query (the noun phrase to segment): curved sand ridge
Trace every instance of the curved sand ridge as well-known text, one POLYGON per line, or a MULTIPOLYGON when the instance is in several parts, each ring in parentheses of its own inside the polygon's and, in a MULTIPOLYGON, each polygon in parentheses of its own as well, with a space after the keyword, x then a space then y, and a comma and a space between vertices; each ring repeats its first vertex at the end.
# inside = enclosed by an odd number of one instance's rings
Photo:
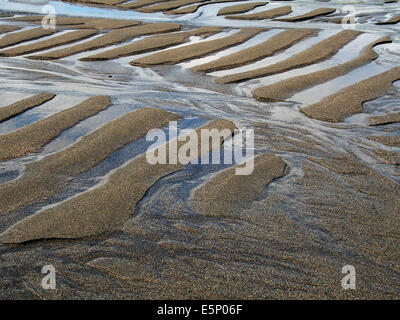
POLYGON ((6 134, 0 136, 0 160, 6 160, 21 157, 30 153, 40 151, 42 147, 61 134, 65 130, 75 125, 81 121, 106 109, 111 105, 109 98, 101 96, 92 97, 73 107, 55 114, 49 117, 22 128, 16 131, 6 134))
POLYGON ((361 32, 350 30, 345 30, 321 41, 312 47, 292 56, 286 60, 264 67, 248 71, 217 78, 215 81, 216 83, 223 84, 248 80, 272 75, 298 68, 303 67, 325 60, 329 58, 338 52, 338 50, 361 34, 361 32))
POLYGON ((149 5, 152 5, 158 3, 170 1, 174 1, 172 0, 137 0, 135 1, 121 4, 117 6, 118 8, 127 9, 135 9, 149 5))
POLYGON ((0 38, 0 48, 4 48, 8 46, 15 45, 25 41, 38 39, 39 38, 53 34, 59 31, 57 30, 47 30, 40 27, 38 28, 30 29, 7 34, 0 38))
POLYGON ((102 48, 128 40, 139 36, 176 31, 180 30, 180 25, 171 23, 155 23, 151 24, 145 24, 111 31, 101 36, 91 40, 65 48, 37 55, 30 56, 27 58, 42 60, 47 60, 58 59, 86 51, 102 48))
POLYGON ((97 54, 79 59, 82 61, 110 60, 126 56, 133 55, 166 48, 172 46, 182 44, 188 41, 191 36, 209 35, 214 34, 223 30, 219 27, 203 27, 190 31, 152 36, 134 42, 130 44, 121 46, 110 50, 103 51, 97 54))
POLYGON ((200 7, 213 4, 229 2, 240 1, 242 0, 213 0, 211 1, 201 2, 201 3, 190 6, 185 7, 167 11, 162 12, 165 14, 187 14, 196 12, 200 7))
POLYGON ((253 46, 204 64, 193 67, 192 70, 195 71, 210 72, 229 69, 241 66, 275 54, 308 37, 316 34, 316 30, 308 29, 293 29, 284 31, 274 36, 268 40, 257 45, 253 46))
POLYGON ((322 16, 328 15, 333 13, 337 10, 333 8, 319 8, 306 13, 305 13, 301 15, 285 18, 273 19, 277 21, 288 22, 296 22, 303 21, 311 19, 322 16))
MULTIPOLYGON (((10 228, 0 235, 0 242, 5 243, 19 243, 41 239, 68 238, 77 238, 98 235, 121 226, 135 211, 135 207, 149 189, 160 179, 183 168, 183 164, 149 164, 144 153, 130 161, 109 175, 105 183, 69 199, 51 208, 44 209, 29 217, 24 219, 10 228)), ((232 134, 223 136, 221 143, 232 135, 236 127, 231 121, 220 119, 209 122, 200 128, 195 129, 199 138, 201 129, 215 129, 220 130, 229 129, 232 134)), ((167 155, 172 142, 177 144, 179 149, 185 142, 174 139, 166 144, 167 155)), ((199 148, 199 156, 207 154, 201 151, 201 141, 196 141, 199 148)), ((208 152, 218 150, 212 149, 214 144, 210 144, 208 152)))
POLYGON ((222 8, 218 11, 217 16, 225 15, 236 14, 244 13, 253 9, 260 6, 264 6, 270 2, 250 2, 252 3, 247 3, 229 6, 222 8))
POLYGON ((32 53, 38 51, 44 50, 58 46, 67 44, 81 40, 85 39, 97 33, 97 30, 93 29, 83 29, 85 30, 72 31, 46 40, 40 41, 30 44, 16 47, 0 51, 0 56, 5 56, 9 57, 32 53))
POLYGON ((266 86, 255 89, 252 93, 257 100, 270 102, 273 101, 281 101, 289 98, 295 93, 306 89, 346 74, 352 70, 360 67, 378 58, 378 54, 373 50, 374 46, 385 43, 390 43, 391 39, 388 37, 383 37, 366 46, 358 57, 347 62, 334 67, 291 78, 266 86))
POLYGON ((134 66, 147 67, 154 65, 167 64, 174 64, 199 57, 245 42, 259 33, 262 29, 254 28, 243 28, 240 32, 224 38, 206 41, 185 46, 156 53, 131 61, 130 64, 134 66))
POLYGON ((385 115, 379 116, 374 116, 369 118, 369 125, 372 126, 383 125, 400 122, 400 112, 396 112, 394 113, 390 113, 385 115))
POLYGON ((172 0, 174 1, 169 1, 149 6, 139 8, 135 9, 137 11, 147 13, 153 13, 163 11, 167 11, 171 10, 176 9, 182 6, 194 4, 199 3, 205 2, 208 0, 172 0))
POLYGON ((255 20, 272 19, 276 17, 286 15, 292 12, 291 6, 282 6, 284 7, 280 7, 268 10, 250 14, 237 15, 233 15, 225 16, 225 18, 230 19, 251 20, 255 20))
POLYGON ((392 88, 392 83, 395 81, 400 79, 400 66, 387 71, 359 82, 351 86, 347 87, 332 95, 328 96, 315 104, 301 108, 300 111, 312 118, 325 121, 338 122, 351 115, 362 112, 362 103, 366 101, 374 99, 383 95, 392 88))
POLYGON ((265 189, 265 187, 275 179, 282 177, 286 174, 286 163, 278 156, 265 154, 254 157, 254 171, 249 175, 236 175, 235 171, 237 167, 242 167, 243 163, 220 172, 208 181, 193 191, 191 204, 194 211, 198 212, 199 214, 216 217, 235 217, 234 212, 255 200, 265 189))
POLYGON ((55 97, 55 94, 47 93, 41 93, 31 97, 18 101, 8 106, 0 108, 0 123, 8 120, 25 112, 26 111, 43 104, 49 101, 55 97))
POLYGON ((177 115, 157 109, 149 108, 142 108, 109 122, 90 134, 81 138, 77 142, 63 150, 26 166, 23 176, 15 181, 0 185, 0 191, 3 196, 0 205, 1 212, 8 212, 20 208, 29 204, 36 203, 62 190, 69 180, 80 173, 87 171, 94 166, 126 145, 144 137, 148 131, 154 128, 161 128, 167 125, 169 121, 175 121, 181 118, 177 115), (35 184, 35 188, 31 187, 35 184))

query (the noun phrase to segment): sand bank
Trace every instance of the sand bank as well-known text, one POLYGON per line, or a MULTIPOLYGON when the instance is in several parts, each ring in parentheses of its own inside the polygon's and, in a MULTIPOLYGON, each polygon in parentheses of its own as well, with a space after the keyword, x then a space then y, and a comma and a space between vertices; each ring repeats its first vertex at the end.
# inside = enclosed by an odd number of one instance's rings
MULTIPOLYGON (((53 207, 42 210, 24 219, 7 230, 0 237, 0 241, 4 243, 19 243, 39 239, 76 238, 97 235, 121 226, 135 211, 136 204, 142 199, 148 189, 160 179, 183 168, 182 164, 149 164, 144 154, 132 160, 109 175, 105 183, 80 194, 53 207)), ((232 122, 221 119, 212 121, 196 130, 200 137, 200 128, 209 129, 230 129, 232 133, 236 128, 232 122)), ((186 143, 178 142, 178 148, 186 143)), ((167 145, 167 155, 170 145, 170 141, 167 145)), ((200 150, 201 143, 197 142, 200 150)), ((213 144, 210 144, 210 152, 213 144)))
POLYGON ((169 121, 175 121, 181 119, 177 115, 157 109, 147 108, 142 108, 119 118, 108 123, 88 135, 81 138, 77 142, 65 149, 26 166, 23 176, 15 181, 0 185, 0 189, 3 196, 0 202, 0 211, 4 213, 25 206, 29 204, 36 203, 60 191, 72 177, 88 170, 105 159, 112 154, 126 145, 146 136, 147 132, 154 128, 161 128, 167 125, 169 121))
POLYGON ((352 60, 334 67, 287 79, 268 86, 261 87, 252 91, 253 95, 257 100, 264 101, 281 101, 289 98, 295 93, 317 85, 346 74, 351 71, 364 65, 378 58, 378 54, 373 49, 374 46, 392 41, 389 37, 383 37, 365 47, 357 58, 353 59, 352 60))
POLYGON ((272 19, 276 17, 286 15, 292 12, 291 6, 282 6, 284 7, 280 7, 255 13, 250 14, 236 15, 231 15, 225 17, 228 19, 232 19, 251 20, 255 20, 272 19))
POLYGON ((206 55, 244 42, 253 37, 261 31, 261 29, 253 28, 243 28, 240 32, 224 38, 206 41, 185 46, 156 53, 131 61, 130 64, 134 66, 148 67, 153 65, 168 64, 174 64, 206 55))
POLYGON ((37 28, 26 30, 21 31, 9 34, 7 34, 1 38, 0 39, 0 48, 3 48, 9 46, 18 44, 25 41, 38 39, 39 38, 53 34, 59 31, 55 30, 47 30, 40 27, 41 28, 37 28))
POLYGON ((319 8, 300 15, 285 18, 275 19, 276 21, 291 22, 296 22, 303 21, 315 18, 321 16, 323 16, 328 15, 333 13, 337 10, 333 8, 319 8))
POLYGON ((72 108, 62 111, 56 114, 15 131, 4 135, 0 135, 0 151, 1 149, 0 160, 6 160, 24 156, 30 153, 40 151, 41 148, 59 135, 65 130, 75 125, 81 121, 109 107, 111 103, 107 97, 97 96, 88 99, 72 108))
POLYGON ((390 113, 385 115, 379 116, 373 116, 369 118, 369 125, 372 126, 383 125, 400 122, 400 112, 396 112, 394 113, 390 113))
POLYGON ((237 14, 244 13, 253 9, 257 7, 262 6, 268 4, 268 2, 254 2, 250 3, 247 3, 229 6, 222 8, 218 11, 217 16, 226 15, 237 14))
POLYGON ((392 87, 392 83, 400 78, 400 66, 387 71, 359 82, 323 99, 319 102, 315 104, 301 108, 300 111, 312 118, 325 121, 335 122, 339 122, 350 115, 362 112, 362 103, 364 102, 381 96, 388 92, 392 87))
POLYGON ((316 31, 311 29, 292 29, 290 30, 284 31, 274 36, 268 40, 255 46, 250 47, 210 62, 191 68, 194 71, 212 72, 213 71, 230 69, 254 62, 261 59, 275 54, 310 36, 316 34, 316 31))
POLYGON ((243 81, 256 78, 268 76, 288 71, 297 68, 304 67, 327 59, 335 54, 345 45, 356 38, 361 33, 353 30, 345 30, 328 38, 323 40, 310 48, 292 56, 285 60, 268 66, 248 71, 217 78, 215 82, 222 84, 243 81))
POLYGON ((54 98, 56 95, 49 93, 41 93, 31 97, 18 101, 8 106, 0 108, 0 123, 8 120, 18 115, 19 115, 28 110, 38 106, 54 98))

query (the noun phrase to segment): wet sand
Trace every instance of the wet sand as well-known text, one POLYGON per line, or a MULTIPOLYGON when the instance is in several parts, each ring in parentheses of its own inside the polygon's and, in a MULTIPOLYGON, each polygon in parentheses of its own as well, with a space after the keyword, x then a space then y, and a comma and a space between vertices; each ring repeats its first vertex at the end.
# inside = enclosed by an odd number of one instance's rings
POLYGON ((378 58, 378 54, 372 49, 377 45, 391 42, 390 37, 383 37, 366 46, 358 57, 352 60, 334 67, 287 79, 268 86, 261 87, 253 90, 253 96, 260 101, 281 101, 289 98, 294 94, 330 80, 344 75, 353 70, 367 64, 372 61, 378 58))
POLYGON ((378 75, 359 82, 323 99, 319 102, 315 104, 301 108, 300 111, 312 118, 324 121, 339 122, 351 115, 362 112, 362 103, 369 100, 376 98, 384 94, 392 88, 392 83, 400 78, 400 67, 397 67, 378 75))
POLYGON ((0 123, 1 123, 21 114, 26 111, 38 106, 42 105, 44 103, 49 101, 55 97, 55 95, 50 93, 41 93, 31 97, 18 101, 8 106, 0 107, 0 123))
POLYGON ((4 35, 0 40, 0 48, 3 48, 11 45, 15 45, 25 41, 37 39, 46 36, 53 34, 57 32, 57 30, 47 30, 40 27, 41 28, 36 28, 28 30, 19 31, 14 33, 4 35))
POLYGON ((280 33, 274 36, 270 39, 260 44, 244 49, 240 51, 223 57, 211 62, 197 66, 192 68, 193 71, 211 72, 219 70, 225 70, 241 66, 264 58, 278 53, 284 50, 298 42, 306 38, 316 34, 316 30, 302 29, 295 29, 293 30, 288 30, 280 33))
POLYGON ((45 145, 61 134, 65 130, 75 125, 81 121, 100 112, 101 111, 107 109, 111 104, 110 100, 106 97, 99 96, 90 98, 72 108, 62 111, 44 119, 7 134, 0 135, 0 148, 2 152, 0 155, 0 160, 4 160, 18 158, 33 152, 38 152, 45 145))
POLYGON ((337 10, 333 8, 319 8, 303 14, 302 15, 294 16, 286 18, 275 19, 276 21, 289 22, 296 22, 303 21, 311 19, 322 16, 328 15, 333 13, 337 10))
POLYGON ((249 14, 238 15, 234 15, 224 16, 228 19, 252 20, 256 20, 271 19, 281 16, 286 15, 292 12, 292 10, 290 6, 282 6, 284 7, 280 7, 263 11, 255 13, 249 14))
POLYGON ((219 39, 206 41, 178 48, 168 50, 150 55, 131 61, 130 64, 134 66, 149 67, 153 65, 170 64, 174 64, 215 52, 244 42, 250 39, 259 33, 262 29, 252 28, 244 28, 238 33, 219 39))
POLYGON ((164 11, 164 14, 187 14, 196 12, 200 7, 208 5, 213 4, 228 2, 241 1, 239 0, 213 0, 205 2, 204 2, 190 6, 180 8, 172 10, 166 11, 164 11))
POLYGON ((394 112, 396 113, 391 113, 381 116, 374 116, 369 118, 369 125, 372 126, 383 125, 400 122, 400 112, 394 112))
POLYGON ((0 202, 0 208, 3 213, 18 209, 29 204, 36 203, 51 196, 60 191, 65 187, 69 180, 80 173, 85 172, 111 155, 115 152, 128 144, 146 136, 147 132, 154 128, 161 128, 167 125, 169 121, 178 121, 180 117, 171 113, 160 110, 148 108, 142 108, 108 123, 88 135, 83 137, 71 146, 61 151, 26 166, 23 176, 12 182, 0 185, 0 189, 3 196, 0 202), (35 184, 35 188, 31 187, 35 184))
MULTIPOLYGON (((134 214, 136 205, 152 185, 160 179, 183 168, 183 164, 149 164, 145 155, 141 155, 112 173, 103 184, 63 202, 52 208, 44 209, 16 224, 0 235, 0 242, 5 243, 20 243, 39 239, 72 238, 79 238, 101 234, 122 225, 130 216, 134 214)), ((216 129, 220 130, 230 128, 232 134, 235 128, 234 124, 226 120, 214 120, 196 130, 199 137, 201 129, 216 129)), ((166 149, 168 154, 172 142, 168 142, 166 149)), ((205 154, 200 150, 201 144, 197 141, 201 155, 205 154)), ((178 141, 178 148, 184 144, 178 141)), ((211 146, 208 152, 216 149, 211 146)), ((230 136, 224 136, 225 140, 230 136)), ((96 147, 101 148, 101 144, 96 147)))
POLYGON ((312 47, 292 56, 285 60, 272 65, 248 71, 217 78, 214 82, 221 84, 243 81, 272 75, 288 71, 293 69, 307 66, 327 59, 334 55, 338 50, 361 34, 360 32, 351 30, 345 30, 326 39, 321 41, 312 47))
POLYGON ((266 5, 269 2, 251 2, 253 3, 248 3, 235 5, 229 6, 222 8, 218 11, 217 16, 226 15, 238 14, 247 12, 257 7, 266 5))

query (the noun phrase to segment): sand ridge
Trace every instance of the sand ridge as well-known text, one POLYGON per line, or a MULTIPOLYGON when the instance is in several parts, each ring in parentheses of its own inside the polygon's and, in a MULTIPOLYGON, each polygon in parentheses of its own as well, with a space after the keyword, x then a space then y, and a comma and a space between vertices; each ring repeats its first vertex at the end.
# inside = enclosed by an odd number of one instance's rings
POLYGON ((362 103, 366 101, 371 100, 385 94, 389 90, 392 88, 392 83, 400 78, 400 67, 396 67, 372 77, 361 81, 351 86, 349 86, 332 95, 328 96, 317 103, 302 108, 299 110, 311 118, 324 121, 339 122, 351 115, 362 112, 362 103))
POLYGON ((268 86, 261 87, 253 90, 252 94, 257 100, 264 101, 281 101, 289 98, 295 93, 346 74, 351 71, 364 65, 378 58, 378 54, 373 49, 375 46, 386 43, 390 43, 391 39, 388 37, 383 37, 367 45, 361 52, 359 56, 349 61, 330 68, 283 80, 268 86))
POLYGON ((0 34, 16 31, 20 29, 20 27, 9 25, 0 25, 0 34))
POLYGON ((292 29, 281 32, 264 42, 259 44, 220 58, 214 61, 193 67, 192 70, 195 71, 210 72, 238 67, 261 59, 275 54, 306 38, 316 34, 316 30, 308 29, 292 29))
POLYGON ((28 110, 43 104, 49 101, 55 97, 55 94, 49 93, 40 93, 30 97, 16 102, 8 106, 2 107, 0 109, 0 123, 1 123, 21 114, 28 110))
POLYGON ((165 11, 163 13, 168 15, 169 14, 187 14, 196 12, 200 7, 212 4, 223 3, 227 2, 242 1, 240 0, 212 0, 210 1, 203 2, 190 6, 184 7, 171 10, 165 11))
POLYGON ((61 134, 65 130, 73 126, 83 120, 98 113, 103 110, 107 109, 111 104, 110 99, 101 95, 96 97, 92 97, 73 107, 57 113, 49 117, 7 134, 0 135, 0 160, 6 160, 21 157, 30 153, 40 151, 42 147, 61 134))
POLYGON ((217 16, 228 15, 244 13, 253 9, 260 6, 264 6, 270 2, 250 2, 252 3, 247 3, 229 6, 222 8, 218 11, 217 16))
MULTIPOLYGON (((20 243, 40 239, 71 238, 78 238, 97 235, 119 227, 135 212, 136 205, 143 197, 149 188, 160 179, 183 168, 183 164, 158 164, 150 165, 144 154, 130 161, 109 175, 105 183, 69 199, 53 207, 41 210, 17 223, 0 235, 0 242, 5 243, 20 243)), ((196 130, 198 137, 201 129, 230 129, 232 135, 236 127, 232 122, 224 119, 219 119, 207 123, 196 130)), ((200 150, 200 156, 205 154, 201 151, 201 142, 197 142, 200 150)), ((185 142, 178 141, 178 150, 185 142)), ((217 150, 210 145, 208 152, 217 150)), ((171 141, 166 144, 168 154, 171 141)), ((220 143, 230 136, 224 136, 220 143)))
POLYGON ((211 40, 193 44, 177 48, 170 49, 162 52, 156 53, 131 61, 130 64, 134 66, 147 67, 154 65, 167 64, 174 64, 206 55, 244 42, 261 32, 261 29, 255 28, 243 28, 238 33, 219 39, 211 40))
POLYGON ((30 56, 27 58, 42 60, 49 60, 62 58, 82 52, 102 48, 128 40, 139 36, 176 31, 180 31, 180 25, 171 23, 154 23, 152 24, 146 24, 125 28, 114 30, 94 39, 59 50, 51 51, 46 53, 30 56))
POLYGON ((285 18, 273 19, 277 21, 288 22, 296 22, 303 21, 311 19, 322 16, 328 15, 333 13, 337 10, 333 8, 318 8, 306 13, 296 16, 289 17, 285 18))
POLYGON ((338 50, 361 34, 361 32, 350 30, 345 30, 321 41, 315 45, 290 57, 287 59, 268 66, 248 71, 217 78, 215 81, 216 83, 223 84, 248 80, 272 75, 298 68, 303 67, 325 60, 329 58, 338 52, 338 50))
POLYGON ((254 162, 254 171, 249 175, 237 175, 235 171, 237 167, 243 167, 243 163, 222 171, 194 190, 191 196, 192 199, 191 204, 193 210, 200 214, 215 217, 235 217, 234 211, 248 204, 253 201, 264 191, 265 187, 275 179, 282 177, 286 174, 287 164, 279 157, 275 155, 264 154, 256 156, 253 160, 254 162))
POLYGON ((1 38, 0 39, 0 48, 4 48, 8 46, 15 45, 25 41, 38 39, 42 37, 50 35, 55 33, 59 31, 58 30, 46 29, 39 27, 40 28, 36 28, 27 30, 18 31, 13 33, 7 34, 1 38))
POLYGON ((255 20, 272 19, 276 17, 286 15, 292 12, 292 10, 291 6, 284 6, 276 8, 267 10, 255 13, 238 15, 233 15, 225 16, 225 18, 230 19, 251 20, 255 20))
POLYGON ((29 204, 36 203, 62 190, 69 180, 80 173, 87 171, 123 147, 146 136, 148 131, 155 128, 162 128, 168 125, 169 121, 176 121, 180 119, 180 116, 159 109, 147 108, 141 108, 109 122, 93 132, 83 137, 70 146, 56 153, 50 155, 38 161, 26 165, 23 176, 18 179, 5 184, 0 185, 0 191, 2 195, 0 202, 0 211, 4 213, 20 208, 29 204))
POLYGON ((369 125, 372 126, 383 125, 400 122, 400 112, 393 112, 395 113, 390 113, 385 115, 379 116, 373 116, 369 118, 369 125))

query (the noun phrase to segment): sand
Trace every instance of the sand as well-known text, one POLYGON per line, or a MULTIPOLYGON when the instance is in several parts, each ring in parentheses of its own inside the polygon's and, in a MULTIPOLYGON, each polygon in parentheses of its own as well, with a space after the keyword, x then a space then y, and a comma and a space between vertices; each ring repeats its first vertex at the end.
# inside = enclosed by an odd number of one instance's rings
POLYGON ((157 109, 149 108, 142 108, 109 122, 93 132, 83 137, 72 145, 58 152, 26 166, 23 176, 16 180, 2 185, 0 185, 0 189, 3 196, 0 202, 0 211, 4 213, 20 208, 29 204, 36 203, 62 190, 67 184, 70 179, 78 174, 89 170, 115 152, 128 144, 145 137, 149 130, 156 128, 162 128, 168 125, 168 121, 178 121, 180 117, 171 113, 157 109))
POLYGON ((400 112, 394 112, 396 113, 391 113, 381 116, 373 116, 369 118, 369 125, 372 126, 383 125, 400 122, 400 112))
POLYGON ((130 64, 134 66, 147 67, 154 65, 167 64, 174 64, 196 58, 242 43, 253 37, 261 31, 261 29, 251 28, 244 28, 239 32, 230 36, 219 39, 211 40, 193 44, 178 48, 166 50, 166 51, 156 53, 131 61, 130 64))
POLYGON ((400 153, 382 149, 375 149, 374 152, 377 157, 373 157, 377 159, 377 160, 386 164, 393 165, 397 166, 400 165, 400 153))
POLYGON ((8 25, 0 25, 0 34, 16 31, 20 29, 20 27, 8 25))
MULTIPOLYGON (((105 183, 69 199, 53 207, 41 210, 17 223, 0 235, 0 242, 5 243, 19 243, 41 239, 70 238, 78 238, 96 235, 109 231, 121 226, 134 212, 137 204, 151 187, 160 179, 183 168, 182 164, 158 164, 152 165, 147 162, 146 155, 144 154, 132 160, 109 175, 105 183)), ((232 122, 222 119, 212 121, 196 130, 200 137, 199 129, 216 129, 220 130, 228 128, 233 132, 236 128, 232 122)), ((178 146, 182 146, 185 142, 179 142, 178 146)), ((170 144, 168 142, 167 147, 168 152, 170 144)), ((210 143, 210 151, 212 151, 210 143)))
POLYGON ((30 153, 37 152, 45 145, 61 134, 65 130, 75 125, 81 121, 98 113, 103 110, 107 109, 111 104, 109 98, 101 96, 92 97, 73 107, 55 114, 49 117, 7 134, 0 135, 0 151, 1 149, 0 160, 6 160, 21 157, 30 153))
POLYGON ((382 22, 378 22, 375 24, 379 25, 383 25, 396 24, 399 22, 400 22, 400 16, 395 16, 386 21, 382 22))
POLYGON ((148 24, 130 27, 111 31, 97 38, 59 50, 52 51, 38 55, 28 56, 32 59, 45 60, 59 59, 82 52, 102 48, 128 40, 139 36, 176 31, 180 30, 180 25, 171 23, 156 23, 152 24, 148 24))
MULTIPOLYGON (((193 191, 191 204, 194 211, 202 215, 217 217, 234 217, 237 210, 242 209, 260 196, 268 185, 275 179, 282 177, 286 174, 286 163, 278 156, 264 154, 254 157, 254 170, 252 174, 248 175, 236 175, 235 170, 237 166, 221 171, 205 183, 193 191)), ((238 166, 242 168, 243 164, 238 166)))
POLYGON ((26 45, 16 47, 5 50, 0 51, 0 56, 8 56, 6 57, 28 54, 34 52, 56 47, 56 46, 65 45, 76 41, 85 39, 97 33, 97 30, 93 29, 87 29, 83 30, 72 31, 67 33, 53 38, 41 41, 37 41, 37 42, 26 45))
POLYGON ((217 16, 226 15, 237 14, 244 13, 253 9, 257 7, 266 5, 269 2, 253 2, 251 3, 247 3, 229 6, 222 8, 218 11, 217 16))
POLYGON ((25 41, 38 39, 39 38, 53 34, 57 32, 57 30, 47 30, 40 27, 41 28, 36 28, 28 30, 25 30, 9 34, 7 34, 1 38, 0 39, 0 48, 3 48, 9 46, 18 44, 25 41))
POLYGON ((334 67, 283 80, 268 86, 261 87, 253 90, 252 95, 258 100, 266 102, 281 101, 289 98, 295 93, 317 85, 346 74, 352 70, 353 70, 367 64, 379 57, 378 55, 373 49, 374 46, 385 43, 390 43, 391 39, 388 37, 383 37, 366 46, 362 51, 358 57, 347 62, 334 67))
POLYGON ((174 1, 169 1, 145 7, 137 8, 136 11, 147 13, 152 13, 156 12, 172 10, 180 7, 183 6, 208 1, 206 0, 172 0, 174 1))
POLYGON ((72 2, 84 3, 93 4, 100 4, 113 6, 114 5, 120 4, 127 1, 128 0, 67 0, 65 1, 72 2))
POLYGON ((293 29, 291 30, 284 31, 272 37, 268 40, 255 46, 250 47, 207 63, 193 67, 192 70, 195 71, 211 72, 219 70, 224 70, 237 67, 254 62, 261 59, 275 54, 310 36, 316 34, 316 30, 306 29, 293 29))
POLYGON ((166 48, 184 43, 188 41, 190 36, 196 36, 212 34, 221 31, 221 28, 215 27, 203 27, 192 31, 153 36, 144 38, 144 39, 136 41, 130 44, 106 51, 101 52, 95 55, 90 56, 79 59, 82 61, 87 61, 110 60, 132 55, 158 50, 166 48))
POLYGON ((48 101, 49 101, 55 97, 55 95, 50 93, 41 93, 30 97, 16 102, 8 106, 0 108, 0 123, 4 122, 23 113, 28 110, 43 104, 48 101))
MULTIPOLYGON (((394 147, 400 147, 400 136, 369 136, 368 139, 381 143, 387 146, 394 147)), ((400 123, 400 120, 399 121, 400 123)))
POLYGON ((128 9, 134 9, 149 5, 152 5, 158 3, 170 1, 174 1, 172 0, 165 0, 167 1, 159 0, 137 0, 135 1, 118 5, 119 8, 128 9))
POLYGON ((292 10, 290 6, 282 6, 284 7, 280 7, 260 12, 250 14, 236 15, 230 15, 225 17, 228 19, 232 19, 251 20, 255 20, 272 19, 276 17, 286 15, 292 12, 292 10))
POLYGON ((229 2, 239 1, 241 0, 211 0, 213 1, 208 1, 197 4, 190 6, 188 6, 172 10, 162 12, 165 14, 187 14, 196 12, 200 7, 213 4, 229 2))
POLYGON ((345 30, 321 41, 312 47, 292 56, 285 60, 268 66, 248 71, 217 78, 216 83, 222 84, 243 81, 272 75, 303 67, 328 59, 335 54, 345 45, 356 38, 361 33, 353 30, 345 30))
POLYGON ((351 115, 362 112, 362 103, 366 101, 374 99, 383 95, 389 91, 392 87, 392 83, 400 78, 400 66, 387 71, 359 82, 343 89, 338 92, 323 99, 320 102, 301 108, 300 111, 312 118, 324 121, 339 122, 351 115))
MULTIPOLYGON (((103 29, 116 29, 128 27, 133 26, 140 24, 140 21, 132 20, 109 19, 101 18, 68 17, 56 16, 56 26, 70 26, 76 29, 82 29, 80 28, 90 29, 94 28, 102 30, 103 29)), ((16 21, 21 21, 32 22, 37 24, 41 24, 44 16, 36 15, 32 15, 28 16, 16 17, 9 20, 16 21)))
POLYGON ((323 16, 328 15, 333 13, 337 10, 333 8, 320 8, 316 9, 301 15, 285 18, 275 19, 276 21, 291 22, 296 22, 303 21, 315 18, 321 16, 323 16))

